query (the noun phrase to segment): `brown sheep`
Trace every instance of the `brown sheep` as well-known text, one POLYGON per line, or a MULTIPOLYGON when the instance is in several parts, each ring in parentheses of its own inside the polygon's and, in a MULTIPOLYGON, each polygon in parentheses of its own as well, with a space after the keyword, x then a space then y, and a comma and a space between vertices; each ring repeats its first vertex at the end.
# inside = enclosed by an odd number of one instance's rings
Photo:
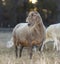
POLYGON ((27 16, 26 21, 28 24, 23 27, 22 30, 19 26, 16 30, 13 30, 13 39, 16 51, 16 58, 18 55, 17 50, 19 49, 17 48, 20 44, 21 47, 20 48, 20 58, 21 56, 21 55, 23 47, 30 47, 30 59, 32 56, 32 50, 33 46, 39 46, 40 47, 42 43, 43 45, 43 42, 45 38, 45 27, 42 21, 42 19, 40 15, 37 11, 32 11, 28 14, 28 18, 27 16))

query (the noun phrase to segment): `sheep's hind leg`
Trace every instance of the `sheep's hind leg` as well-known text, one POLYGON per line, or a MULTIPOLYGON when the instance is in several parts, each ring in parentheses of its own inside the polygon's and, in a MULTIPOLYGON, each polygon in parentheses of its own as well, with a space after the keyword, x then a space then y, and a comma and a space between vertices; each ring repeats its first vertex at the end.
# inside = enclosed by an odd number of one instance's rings
POLYGON ((20 47, 19 57, 21 57, 23 48, 23 46, 20 47))
POLYGON ((16 45, 15 47, 16 59, 18 56, 18 47, 16 45))

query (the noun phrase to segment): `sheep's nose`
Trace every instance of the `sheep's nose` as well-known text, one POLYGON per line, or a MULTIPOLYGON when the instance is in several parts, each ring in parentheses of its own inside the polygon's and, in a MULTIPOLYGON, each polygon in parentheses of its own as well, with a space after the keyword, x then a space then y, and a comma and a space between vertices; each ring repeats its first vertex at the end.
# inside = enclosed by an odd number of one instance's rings
POLYGON ((29 26, 32 24, 28 23, 28 27, 29 26))

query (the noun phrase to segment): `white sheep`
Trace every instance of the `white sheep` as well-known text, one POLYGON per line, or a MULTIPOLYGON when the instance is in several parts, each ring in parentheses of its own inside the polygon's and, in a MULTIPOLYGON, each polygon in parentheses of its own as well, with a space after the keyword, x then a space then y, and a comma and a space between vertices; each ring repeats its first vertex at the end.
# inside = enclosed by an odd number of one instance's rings
POLYGON ((58 52, 60 49, 60 23, 56 23, 58 24, 53 24, 49 26, 46 30, 46 38, 44 42, 43 43, 41 50, 42 51, 45 44, 50 41, 54 41, 53 45, 53 49, 55 49, 55 47, 58 52))

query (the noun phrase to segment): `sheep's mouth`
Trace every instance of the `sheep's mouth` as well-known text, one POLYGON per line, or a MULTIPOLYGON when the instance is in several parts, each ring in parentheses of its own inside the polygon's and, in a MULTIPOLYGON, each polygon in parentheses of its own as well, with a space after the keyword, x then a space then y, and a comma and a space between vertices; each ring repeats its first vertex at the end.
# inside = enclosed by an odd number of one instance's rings
POLYGON ((33 26, 35 24, 28 23, 28 26, 33 26))
POLYGON ((31 26, 30 22, 29 24, 28 22, 28 26, 31 26))

